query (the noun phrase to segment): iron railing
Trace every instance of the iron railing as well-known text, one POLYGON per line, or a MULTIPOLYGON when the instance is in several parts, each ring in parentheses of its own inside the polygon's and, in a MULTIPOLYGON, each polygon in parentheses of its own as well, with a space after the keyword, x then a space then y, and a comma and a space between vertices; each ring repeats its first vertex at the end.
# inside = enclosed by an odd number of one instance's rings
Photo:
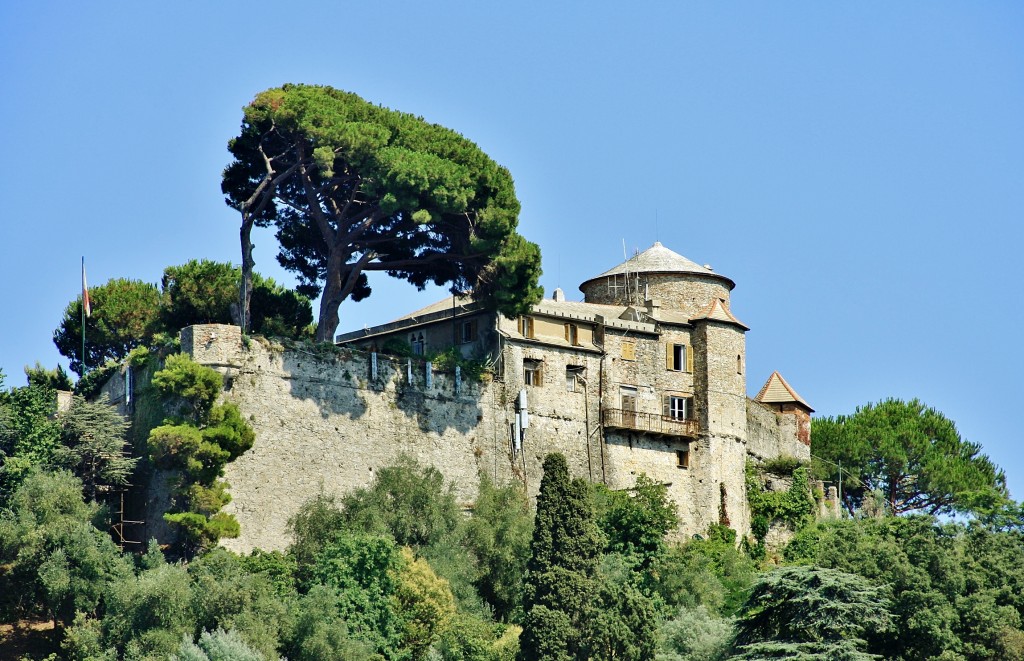
POLYGON ((611 428, 635 430, 655 434, 696 438, 698 434, 698 422, 694 419, 680 419, 658 414, 619 409, 603 409, 603 426, 611 428))

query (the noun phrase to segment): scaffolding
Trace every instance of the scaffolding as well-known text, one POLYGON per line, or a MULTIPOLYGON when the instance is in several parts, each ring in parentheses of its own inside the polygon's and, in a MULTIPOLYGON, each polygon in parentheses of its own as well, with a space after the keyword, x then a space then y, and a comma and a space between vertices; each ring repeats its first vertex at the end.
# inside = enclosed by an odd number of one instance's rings
POLYGON ((606 281, 607 294, 609 299, 623 305, 642 305, 646 298, 646 278, 642 279, 638 263, 639 251, 635 251, 633 256, 624 263, 625 268, 623 272, 607 276, 606 281), (630 266, 632 262, 637 262, 631 270, 630 266))
POLYGON ((128 490, 135 485, 127 484, 125 488, 113 489, 108 492, 108 503, 112 508, 116 503, 117 509, 112 512, 111 535, 115 543, 122 552, 125 550, 126 545, 137 545, 135 549, 142 545, 142 539, 130 539, 126 532, 126 526, 143 526, 145 521, 126 519, 125 498, 128 490))

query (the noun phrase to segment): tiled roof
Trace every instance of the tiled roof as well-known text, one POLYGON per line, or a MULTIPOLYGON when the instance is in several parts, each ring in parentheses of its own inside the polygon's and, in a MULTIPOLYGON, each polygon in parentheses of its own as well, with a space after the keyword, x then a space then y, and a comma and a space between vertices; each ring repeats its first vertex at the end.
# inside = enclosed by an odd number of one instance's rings
POLYGON ((462 296, 456 297, 450 296, 446 298, 420 309, 402 316, 388 323, 390 323, 417 318, 422 316, 455 308, 468 305, 474 302, 472 298, 468 296, 462 296))
POLYGON ((774 371, 758 394, 754 399, 759 402, 767 404, 792 403, 796 403, 806 407, 811 413, 813 410, 809 404, 793 389, 777 371, 774 371))
POLYGON ((627 273, 690 273, 710 276, 727 281, 731 288, 735 285, 730 279, 715 272, 711 269, 698 264, 679 254, 665 247, 659 242, 655 242, 651 247, 618 265, 588 280, 594 280, 603 277, 627 273))
POLYGON ((698 320, 707 319, 720 321, 737 325, 745 330, 750 330, 747 326, 738 320, 728 309, 724 302, 720 299, 714 299, 708 307, 700 314, 695 317, 691 318, 691 321, 698 320))

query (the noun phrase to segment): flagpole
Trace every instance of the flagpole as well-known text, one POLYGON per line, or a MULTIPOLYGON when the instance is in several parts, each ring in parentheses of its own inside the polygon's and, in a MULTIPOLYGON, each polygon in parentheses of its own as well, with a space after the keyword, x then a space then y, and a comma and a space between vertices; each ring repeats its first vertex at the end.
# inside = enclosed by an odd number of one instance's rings
POLYGON ((87 295, 87 289, 84 262, 84 256, 82 256, 82 286, 83 290, 82 294, 81 317, 81 327, 82 345, 81 354, 82 376, 84 377, 86 373, 85 349, 86 343, 86 326, 85 322, 86 316, 86 307, 88 304, 87 295))

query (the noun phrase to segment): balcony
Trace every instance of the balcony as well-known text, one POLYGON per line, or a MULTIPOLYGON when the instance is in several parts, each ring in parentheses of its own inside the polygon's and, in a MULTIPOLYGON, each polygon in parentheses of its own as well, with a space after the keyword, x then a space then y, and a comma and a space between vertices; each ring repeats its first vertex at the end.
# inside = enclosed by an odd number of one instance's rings
POLYGON ((699 429, 697 419, 678 419, 656 414, 620 409, 603 409, 603 425, 607 428, 632 430, 656 435, 697 438, 699 429))

